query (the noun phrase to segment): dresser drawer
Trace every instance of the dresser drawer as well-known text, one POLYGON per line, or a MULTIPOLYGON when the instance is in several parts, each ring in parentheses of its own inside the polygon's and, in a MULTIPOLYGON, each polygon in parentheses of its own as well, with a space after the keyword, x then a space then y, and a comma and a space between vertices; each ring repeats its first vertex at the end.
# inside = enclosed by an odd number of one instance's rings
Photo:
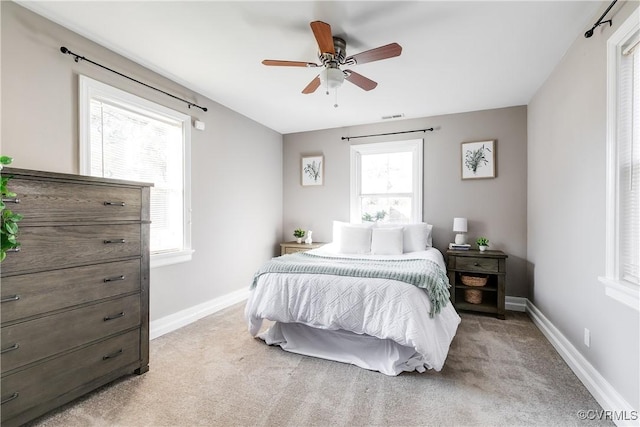
POLYGON ((47 227, 20 227, 19 240, 21 244, 19 252, 10 252, 2 265, 2 276, 18 273, 36 272, 51 269, 57 269, 107 261, 136 256, 141 256, 141 224, 125 224, 123 225, 92 225, 47 227))
POLYGON ((28 409, 42 404, 118 369, 134 363, 140 360, 140 342, 139 329, 107 340, 7 376, 2 378, 1 393, 2 402, 1 410, 3 423, 28 409))
POLYGON ((459 270, 473 271, 484 272, 499 272, 499 260, 495 258, 471 257, 463 257, 459 256, 455 258, 456 262, 455 268, 459 270))
POLYGON ((1 313, 2 323, 12 321, 110 297, 140 290, 140 259, 107 263, 103 264, 6 277, 2 279, 1 296, 2 294, 1 313))
POLYGON ((15 205, 9 204, 9 208, 24 215, 21 224, 27 225, 31 223, 49 222, 98 221, 132 221, 141 219, 141 192, 139 188, 133 188, 103 185, 94 185, 40 180, 36 181, 17 177, 10 181, 10 189, 16 193, 20 203, 15 205))
POLYGON ((141 320, 140 311, 140 294, 130 296, 64 312, 8 326, 2 328, 1 336, 2 350, 1 361, 3 373, 65 350, 82 345, 139 325, 141 320))

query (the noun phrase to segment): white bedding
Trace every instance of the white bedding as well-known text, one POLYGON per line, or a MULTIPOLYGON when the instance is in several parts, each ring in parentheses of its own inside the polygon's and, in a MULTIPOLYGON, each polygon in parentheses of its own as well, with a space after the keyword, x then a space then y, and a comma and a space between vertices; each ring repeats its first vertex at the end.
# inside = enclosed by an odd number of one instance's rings
MULTIPOLYGON (((256 337, 265 318, 277 323, 259 336, 269 344, 276 344, 289 351, 354 364, 363 368, 377 370, 388 375, 396 375, 403 371, 432 369, 441 370, 445 361, 451 341, 455 335, 460 318, 450 303, 431 319, 429 315, 431 304, 424 289, 397 280, 326 275, 270 273, 259 276, 256 288, 251 292, 245 311, 250 333, 256 337)), ((354 255, 350 257, 378 259, 426 258, 434 261, 445 271, 444 260, 438 249, 430 248, 424 251, 392 255, 354 255)), ((334 246, 328 245, 310 252, 319 255, 339 256, 334 246)))

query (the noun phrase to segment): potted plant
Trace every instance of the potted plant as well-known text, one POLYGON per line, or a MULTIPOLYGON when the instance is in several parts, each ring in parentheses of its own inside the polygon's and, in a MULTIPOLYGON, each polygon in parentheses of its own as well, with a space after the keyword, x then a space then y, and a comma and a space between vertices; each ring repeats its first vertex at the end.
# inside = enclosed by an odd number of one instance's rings
POLYGON ((294 230, 293 234, 296 238, 297 243, 302 243, 302 237, 303 239, 306 233, 305 230, 301 229, 302 228, 298 228, 294 230))
MULTIPOLYGON (((0 247, 0 263, 4 260, 8 251, 17 249, 21 244, 17 241, 18 227, 18 222, 24 217, 20 214, 17 214, 6 208, 5 203, 6 199, 15 199, 16 194, 8 189, 7 185, 11 177, 3 176, 0 179, 0 190, 1 194, 0 205, 0 220, 1 218, 0 233, 1 240, 0 247)), ((3 165, 9 165, 13 159, 7 156, 0 156, 0 171, 3 165)))
POLYGON ((477 244, 480 251, 483 252, 488 248, 489 244, 489 240, 485 237, 479 237, 478 239, 477 237, 476 244, 477 244))

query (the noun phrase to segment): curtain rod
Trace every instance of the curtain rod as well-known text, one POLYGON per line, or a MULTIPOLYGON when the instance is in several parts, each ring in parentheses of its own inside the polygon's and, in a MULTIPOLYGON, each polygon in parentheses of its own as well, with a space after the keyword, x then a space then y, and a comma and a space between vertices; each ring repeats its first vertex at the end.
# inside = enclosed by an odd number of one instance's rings
POLYGON ((617 1, 618 0, 614 0, 609 6, 598 20, 593 26, 590 30, 586 31, 584 35, 586 39, 587 38, 590 38, 593 34, 595 28, 603 24, 609 23, 611 27, 612 25, 612 21, 611 19, 604 21, 603 20, 603 19, 614 5, 617 1))
POLYGON ((406 131, 393 132, 389 133, 385 133, 366 135, 355 136, 345 137, 341 137, 342 140, 346 140, 348 141, 351 139, 364 138, 368 137, 383 136, 401 134, 417 132, 421 132, 432 131, 435 129, 432 126, 431 128, 414 130, 406 131))
POLYGON ((135 82, 144 86, 155 90, 166 95, 183 102, 187 104, 189 108, 196 107, 206 112, 208 109, 186 100, 178 97, 162 90, 140 81, 100 64, 72 52, 68 49, 63 46, 59 50, 64 54, 68 54, 73 56, 76 63, 82 60, 89 62, 111 72, 135 82))

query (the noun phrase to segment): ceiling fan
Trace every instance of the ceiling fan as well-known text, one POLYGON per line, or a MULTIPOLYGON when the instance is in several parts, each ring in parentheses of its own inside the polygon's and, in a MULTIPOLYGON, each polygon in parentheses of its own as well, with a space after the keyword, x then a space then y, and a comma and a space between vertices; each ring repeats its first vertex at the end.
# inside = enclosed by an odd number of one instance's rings
POLYGON ((272 66, 315 67, 324 67, 323 71, 317 76, 302 90, 303 95, 313 93, 321 85, 326 85, 328 95, 330 89, 337 89, 346 80, 366 91, 372 90, 377 86, 376 82, 349 69, 341 70, 339 66, 349 66, 371 62, 399 56, 403 48, 396 42, 346 57, 346 43, 344 39, 332 36, 331 25, 321 21, 312 21, 310 25, 319 48, 318 57, 321 64, 309 62, 297 61, 272 60, 268 59, 262 61, 263 65, 272 66))

